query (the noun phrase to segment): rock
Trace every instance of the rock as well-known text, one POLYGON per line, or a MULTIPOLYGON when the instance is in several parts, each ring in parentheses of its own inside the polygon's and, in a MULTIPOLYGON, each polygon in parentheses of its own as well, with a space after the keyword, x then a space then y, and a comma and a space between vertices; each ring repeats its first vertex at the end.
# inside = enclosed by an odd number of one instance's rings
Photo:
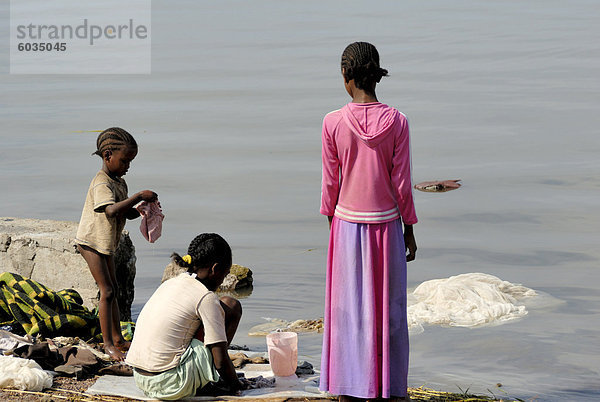
POLYGON ((11 238, 8 234, 2 233, 0 235, 0 252, 6 252, 9 246, 11 241, 11 238))
POLYGON ((252 287, 253 281, 252 271, 248 268, 237 264, 233 264, 231 268, 230 274, 226 276, 225 280, 224 280, 219 289, 221 291, 226 291, 239 290, 245 288, 252 287))
POLYGON ((458 182, 462 181, 459 179, 454 180, 432 181, 423 182, 417 184, 413 187, 416 189, 427 192, 444 192, 456 189, 462 185, 458 182))
POLYGON ((6 252, 8 259, 12 262, 13 272, 17 273, 25 277, 31 277, 33 272, 34 264, 33 260, 36 255, 37 244, 30 238, 11 238, 11 242, 6 252))
MULTIPOLYGON (((253 281, 252 271, 248 268, 237 264, 233 264, 230 273, 225 278, 221 286, 217 289, 217 293, 223 295, 231 295, 235 297, 246 297, 251 294, 253 281)), ((164 271, 161 283, 186 271, 186 269, 179 266, 173 262, 170 262, 166 267, 164 271)))
POLYGON ((114 257, 116 270, 116 276, 119 287, 117 297, 122 321, 131 321, 131 306, 134 300, 135 293, 134 291, 135 287, 134 283, 136 272, 136 264, 137 258, 135 254, 135 248, 131 239, 127 231, 123 231, 121 238, 114 257))
POLYGON ((305 333, 312 332, 323 333, 323 318, 321 318, 310 320, 297 320, 292 322, 275 318, 269 318, 267 323, 260 324, 252 327, 247 334, 250 336, 265 336, 273 332, 282 332, 280 331, 288 332, 305 333))
POLYGON ((247 364, 267 364, 270 362, 267 358, 260 356, 255 356, 251 358, 243 353, 240 352, 236 353, 230 353, 229 356, 235 368, 239 369, 243 367, 247 364))
POLYGON ((220 296, 229 296, 238 299, 243 299, 248 297, 252 294, 253 290, 252 286, 234 290, 222 290, 221 288, 217 289, 216 293, 220 296))
POLYGON ((292 322, 288 328, 289 331, 300 333, 307 332, 314 332, 323 333, 323 318, 317 318, 319 319, 307 320, 303 320, 303 319, 292 322))
MULTIPOLYGON (((86 307, 92 309, 98 306, 99 291, 85 261, 77 251, 74 239, 77 229, 78 222, 9 218, 0 218, 0 272, 9 271, 34 280, 56 291, 71 288, 80 293, 86 307)), ((128 233, 124 231, 118 248, 115 255, 115 260, 117 279, 120 285, 117 297, 121 314, 121 321, 131 321, 131 306, 134 296, 135 258, 135 250, 128 233)))
POLYGON ((163 276, 161 280, 161 284, 167 280, 177 276, 181 273, 186 272, 186 269, 179 266, 172 261, 166 266, 166 267, 163 273, 163 276))

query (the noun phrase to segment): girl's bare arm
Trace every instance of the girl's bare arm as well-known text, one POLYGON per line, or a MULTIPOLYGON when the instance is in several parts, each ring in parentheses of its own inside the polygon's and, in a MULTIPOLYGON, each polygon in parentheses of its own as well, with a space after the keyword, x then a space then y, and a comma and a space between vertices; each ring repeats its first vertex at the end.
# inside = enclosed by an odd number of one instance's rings
POLYGON ((232 393, 234 393, 242 387, 238 379, 235 369, 227 351, 227 345, 226 341, 221 343, 214 344, 207 346, 211 351, 213 358, 214 365, 222 379, 224 380, 232 393))
POLYGON ((156 193, 150 190, 143 190, 133 195, 125 200, 109 205, 105 209, 106 217, 129 216, 131 209, 138 203, 142 201, 146 201, 150 202, 155 201, 158 197, 156 193))

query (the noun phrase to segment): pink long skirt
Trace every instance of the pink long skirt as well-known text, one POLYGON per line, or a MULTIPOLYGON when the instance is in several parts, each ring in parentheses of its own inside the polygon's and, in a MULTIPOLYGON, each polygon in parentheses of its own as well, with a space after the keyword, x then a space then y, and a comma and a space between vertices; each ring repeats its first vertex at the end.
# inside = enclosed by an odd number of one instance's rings
POLYGON ((327 266, 323 345, 321 367, 320 389, 335 395, 347 395, 361 398, 390 397, 402 397, 407 395, 407 382, 409 347, 406 311, 406 260, 401 220, 380 224, 361 224, 347 222, 334 217, 330 234, 327 266))

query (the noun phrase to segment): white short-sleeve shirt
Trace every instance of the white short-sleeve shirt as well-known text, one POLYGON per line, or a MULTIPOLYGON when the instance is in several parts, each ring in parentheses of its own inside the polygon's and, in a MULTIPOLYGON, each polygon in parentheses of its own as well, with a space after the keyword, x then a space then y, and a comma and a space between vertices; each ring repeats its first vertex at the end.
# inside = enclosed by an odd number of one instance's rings
POLYGON ((178 365, 181 356, 190 343, 202 322, 204 329, 204 344, 209 345, 227 341, 225 326, 225 314, 220 304, 219 298, 214 292, 210 291, 198 280, 186 273, 182 273, 178 276, 164 282, 154 293, 143 308, 137 320, 134 337, 126 358, 126 363, 134 367, 153 372, 165 371, 178 365))

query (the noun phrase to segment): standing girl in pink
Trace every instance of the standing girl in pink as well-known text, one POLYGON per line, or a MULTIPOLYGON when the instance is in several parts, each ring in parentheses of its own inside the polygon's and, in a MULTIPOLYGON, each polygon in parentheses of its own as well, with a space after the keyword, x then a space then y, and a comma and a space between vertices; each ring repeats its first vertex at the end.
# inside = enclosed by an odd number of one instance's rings
POLYGON ((374 46, 365 42, 355 42, 346 47, 342 55, 341 65, 345 88, 353 100, 342 108, 326 115, 323 122, 322 143, 322 192, 320 212, 330 219, 330 235, 327 264, 325 322, 321 368, 320 389, 340 396, 340 400, 354 398, 406 398, 409 347, 406 311, 406 264, 415 258, 417 248, 412 225, 417 222, 412 193, 409 129, 406 117, 397 110, 378 101, 375 91, 376 85, 387 72, 379 66, 379 54, 374 46))

